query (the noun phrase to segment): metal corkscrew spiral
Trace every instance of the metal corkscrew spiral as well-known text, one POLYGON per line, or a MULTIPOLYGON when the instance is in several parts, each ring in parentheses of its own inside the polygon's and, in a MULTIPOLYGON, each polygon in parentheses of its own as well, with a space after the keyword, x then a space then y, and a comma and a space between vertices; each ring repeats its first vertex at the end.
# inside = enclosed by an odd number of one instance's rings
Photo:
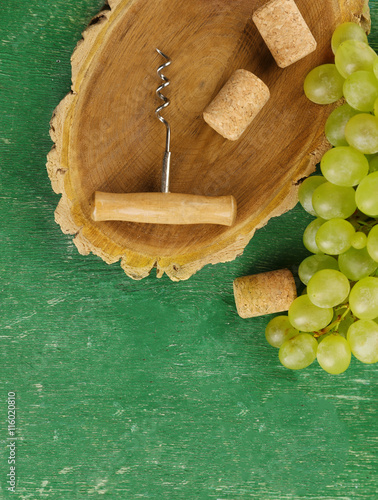
POLYGON ((170 105, 170 100, 160 92, 170 85, 170 81, 162 72, 163 69, 169 66, 172 62, 170 58, 157 48, 155 49, 160 55, 166 59, 166 62, 158 67, 157 73, 163 82, 156 90, 156 94, 164 103, 156 109, 155 113, 158 119, 165 125, 166 129, 166 148, 164 154, 162 168, 161 190, 164 194, 169 192, 170 161, 171 157, 170 147, 171 131, 170 126, 166 119, 163 118, 160 113, 161 111, 170 105))

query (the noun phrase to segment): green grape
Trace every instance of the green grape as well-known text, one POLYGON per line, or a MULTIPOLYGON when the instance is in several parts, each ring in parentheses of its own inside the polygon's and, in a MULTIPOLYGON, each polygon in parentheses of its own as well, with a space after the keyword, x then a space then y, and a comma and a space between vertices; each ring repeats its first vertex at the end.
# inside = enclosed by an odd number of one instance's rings
POLYGON ((346 22, 337 26, 332 36, 331 43, 332 50, 334 54, 335 54, 340 44, 347 40, 352 40, 350 39, 358 40, 367 44, 368 43, 368 39, 366 34, 362 27, 352 22, 346 22))
POLYGON ((308 295, 301 295, 293 301, 289 308, 288 315, 291 325, 298 330, 304 332, 314 332, 325 328, 331 321, 333 317, 333 308, 321 308, 313 304, 310 300, 308 295))
MULTIPOLYGON (((376 155, 369 159, 369 171, 370 173, 378 171, 378 155, 376 155)), ((378 99, 377 102, 378 104, 378 99)))
POLYGON ((304 81, 304 92, 308 99, 317 104, 330 104, 340 99, 343 95, 343 88, 344 78, 339 73, 334 64, 323 64, 323 65, 316 67, 309 72, 304 81))
POLYGON ((345 127, 350 118, 351 118, 357 114, 359 114, 359 112, 351 107, 347 102, 332 111, 327 120, 325 126, 325 134, 328 141, 334 146, 348 146, 345 136, 345 127))
POLYGON ((371 229, 367 238, 367 250, 371 258, 377 262, 378 262, 378 224, 371 229))
POLYGON ((325 219, 317 218, 310 223, 306 228, 303 235, 303 242, 306 249, 315 254, 322 253, 322 252, 318 247, 315 240, 318 229, 325 223, 325 219))
POLYGON ((372 320, 359 320, 351 325, 348 330, 347 337, 352 352, 355 357, 362 362, 369 364, 378 362, 378 324, 372 320))
POLYGON ((352 247, 341 255, 339 255, 338 262, 340 270, 349 280, 354 281, 360 280, 374 273, 378 266, 378 263, 372 259, 369 255, 366 247, 361 249, 356 249, 352 247))
POLYGON ((369 114, 364 113, 360 113, 351 118, 348 122, 345 128, 345 136, 349 145, 364 154, 374 154, 378 152, 378 118, 369 114))
POLYGON ((299 332, 297 329, 293 328, 287 316, 281 315, 270 320, 266 328, 265 333, 266 339, 271 346, 279 348, 283 343, 285 341, 299 334, 299 332))
POLYGON ((309 281, 316 272, 325 269, 331 269, 338 270, 338 264, 337 260, 333 257, 326 255, 319 254, 317 255, 312 255, 304 259, 299 266, 298 271, 299 277, 304 284, 307 285, 309 281))
POLYGON ((343 219, 336 218, 324 222, 319 228, 315 237, 315 241, 318 248, 321 252, 332 255, 338 255, 348 250, 351 246, 351 242, 354 235, 355 231, 351 223, 343 219))
POLYGON ((350 307, 353 314, 360 319, 372 320, 378 317, 378 278, 369 276, 358 281, 353 287, 350 293, 349 300, 350 307))
MULTIPOLYGON (((330 182, 337 185, 347 187, 351 187, 359 184, 364 177, 368 174, 369 168, 369 164, 364 154, 349 146, 340 146, 328 150, 323 156, 321 160, 321 171, 325 178, 330 182)), ((347 123, 348 123, 355 118, 353 118, 347 123)))
POLYGON ((302 333, 284 342, 280 348, 279 353, 279 359, 282 365, 289 369, 296 370, 306 368, 315 360, 318 346, 316 339, 310 333, 302 333))
POLYGON ((316 215, 327 220, 334 218, 340 218, 345 219, 351 216, 357 208, 355 200, 355 190, 351 187, 338 186, 330 182, 326 182, 316 188, 313 194, 312 202, 316 215))
POLYGON ((349 296, 350 286, 348 278, 340 271, 332 269, 324 269, 315 273, 309 281, 307 287, 308 296, 313 305, 323 308, 332 308, 340 304, 349 296))
POLYGON ((370 174, 363 179, 358 186, 356 192, 356 201, 358 209, 363 213, 371 217, 378 218, 378 171, 370 174))
POLYGON ((378 60, 375 60, 373 64, 373 71, 376 77, 378 78, 378 60))
POLYGON ((360 111, 367 112, 373 111, 375 102, 378 97, 378 82, 373 72, 371 71, 357 71, 348 76, 348 77, 345 81, 343 87, 343 94, 348 104, 353 108, 360 111))
POLYGON ((320 185, 327 181, 323 176, 310 176, 303 181, 299 188, 298 193, 298 198, 300 203, 306 212, 312 215, 316 216, 312 203, 312 198, 314 190, 320 185))
POLYGON ((317 359, 320 366, 327 372, 334 375, 343 373, 349 366, 351 359, 351 349, 347 340, 340 335, 332 334, 322 339, 318 346, 317 353, 317 359))
POLYGON ((352 244, 351 242, 352 247, 359 250, 365 248, 367 244, 367 238, 366 234, 360 231, 357 231, 354 235, 352 239, 352 244))
POLYGON ((373 49, 365 43, 358 40, 346 40, 340 44, 335 53, 335 64, 338 71, 342 77, 347 78, 348 76, 356 71, 362 70, 371 71, 373 70, 373 66, 377 56, 373 49))

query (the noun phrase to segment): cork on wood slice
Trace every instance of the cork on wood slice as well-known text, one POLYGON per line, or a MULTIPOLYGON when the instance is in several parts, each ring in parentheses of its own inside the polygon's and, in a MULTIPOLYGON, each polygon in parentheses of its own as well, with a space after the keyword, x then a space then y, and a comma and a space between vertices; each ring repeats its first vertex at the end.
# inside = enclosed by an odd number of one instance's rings
POLYGON ((279 312, 287 311, 293 301, 297 296, 295 281, 292 273, 287 269, 283 269, 264 273, 237 278, 234 282, 234 294, 237 310, 240 317, 245 318, 249 318, 279 312))
POLYGON ((297 4, 318 43, 317 50, 283 71, 277 66, 251 18, 252 14, 263 4, 263 0, 160 0, 155 2, 143 0, 109 0, 108 5, 85 32, 72 57, 72 90, 57 108, 51 123, 51 136, 55 144, 48 158, 48 171, 54 190, 62 194, 55 216, 63 231, 74 235, 74 242, 81 254, 94 253, 108 263, 120 262, 127 275, 135 279, 144 278, 155 268, 158 278, 165 273, 174 281, 187 279, 205 265, 233 260, 241 254, 256 230, 273 217, 284 213, 297 203, 298 180, 313 172, 322 154, 329 147, 324 138, 324 124, 334 106, 318 106, 307 100, 303 92, 303 80, 308 71, 329 59, 331 32, 343 21, 362 22, 365 28, 369 25, 367 0, 297 0, 297 4), (113 221, 93 221, 92 216, 93 192, 128 193, 156 192, 160 190, 161 162, 164 149, 165 133, 154 112, 158 104, 155 91, 160 81, 155 72, 162 60, 155 51, 158 46, 173 60, 165 72, 171 82, 168 93, 172 104, 164 111, 172 129, 171 191, 202 196, 234 195, 239 209, 233 226, 199 224, 171 225, 113 221), (240 67, 258 76, 269 88, 271 97, 237 141, 229 141, 213 131, 202 118, 203 111, 235 71, 240 67))
POLYGON ((216 131, 225 138, 233 141, 238 140, 257 115, 267 102, 270 96, 269 88, 265 85, 263 81, 250 72, 243 69, 238 69, 233 74, 210 104, 208 105, 203 114, 204 120, 216 131))
POLYGON ((271 52, 279 67, 284 68, 294 63, 316 50, 317 43, 307 24, 294 0, 271 0, 254 12, 253 19, 261 35, 271 52))

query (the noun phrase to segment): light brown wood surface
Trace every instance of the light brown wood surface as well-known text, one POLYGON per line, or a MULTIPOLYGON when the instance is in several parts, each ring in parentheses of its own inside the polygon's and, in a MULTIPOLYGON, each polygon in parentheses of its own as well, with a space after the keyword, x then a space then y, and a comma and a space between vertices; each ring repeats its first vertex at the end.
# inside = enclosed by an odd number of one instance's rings
POLYGON ((252 21, 252 13, 263 4, 264 0, 193 0, 189 2, 182 0, 111 0, 109 10, 101 11, 85 32, 72 57, 72 92, 58 105, 51 123, 51 135, 55 143, 48 159, 48 170, 54 190, 63 194, 55 215, 64 232, 76 235, 74 240, 81 254, 93 252, 110 264, 120 260, 125 273, 136 279, 145 277, 155 265, 159 277, 165 272, 174 280, 186 279, 204 265, 232 260, 242 252, 257 228, 295 205, 298 182, 313 171, 322 152, 328 147, 323 136, 324 123, 333 106, 322 107, 308 102, 303 93, 303 81, 308 71, 318 64, 333 61, 329 38, 336 25, 345 20, 354 20, 368 27, 369 17, 366 0, 298 0, 297 4, 318 44, 317 51, 284 70, 278 67, 252 21), (161 61, 155 50, 156 46, 172 58, 172 65, 164 71, 172 83, 165 93, 171 98, 171 106, 162 112, 172 126, 172 144, 171 191, 206 196, 234 195, 238 206, 237 220, 233 226, 205 225, 173 226, 114 221, 96 222, 91 217, 93 192, 98 191, 121 193, 158 192, 160 186, 161 164, 165 141, 165 129, 153 114, 159 103, 154 91, 161 82, 155 72, 161 61), (235 70, 240 68, 251 71, 268 85, 272 97, 242 137, 236 142, 225 140, 203 121, 202 112, 235 70))

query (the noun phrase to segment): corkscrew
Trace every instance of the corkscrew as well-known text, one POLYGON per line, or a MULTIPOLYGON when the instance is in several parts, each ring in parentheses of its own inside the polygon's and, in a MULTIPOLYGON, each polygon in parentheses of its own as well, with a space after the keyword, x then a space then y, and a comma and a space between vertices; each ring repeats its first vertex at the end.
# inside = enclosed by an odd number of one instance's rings
POLYGON ((168 122, 160 113, 170 105, 170 100, 161 92, 170 85, 170 80, 161 72, 171 64, 171 59, 156 47, 156 51, 167 61, 158 67, 157 73, 162 82, 156 89, 156 95, 163 103, 155 109, 155 113, 160 122, 166 126, 166 143, 162 165, 161 192, 143 193, 108 193, 96 191, 94 197, 94 205, 92 217, 95 221, 104 221, 115 220, 144 223, 165 224, 217 224, 230 226, 234 223, 236 216, 236 199, 232 196, 207 196, 188 194, 170 193, 169 187, 171 160, 170 144, 171 140, 171 128, 168 122))
POLYGON ((164 153, 162 169, 161 191, 168 194, 169 190, 170 163, 171 155, 170 148, 171 130, 168 121, 161 116, 160 112, 164 109, 170 105, 170 100, 160 92, 171 84, 169 80, 164 74, 163 76, 162 70, 170 65, 172 61, 171 62, 170 58, 158 49, 156 50, 159 54, 166 59, 165 63, 158 67, 157 73, 163 82, 156 90, 156 94, 164 103, 156 109, 155 113, 158 119, 165 125, 166 129, 166 148, 164 153))

